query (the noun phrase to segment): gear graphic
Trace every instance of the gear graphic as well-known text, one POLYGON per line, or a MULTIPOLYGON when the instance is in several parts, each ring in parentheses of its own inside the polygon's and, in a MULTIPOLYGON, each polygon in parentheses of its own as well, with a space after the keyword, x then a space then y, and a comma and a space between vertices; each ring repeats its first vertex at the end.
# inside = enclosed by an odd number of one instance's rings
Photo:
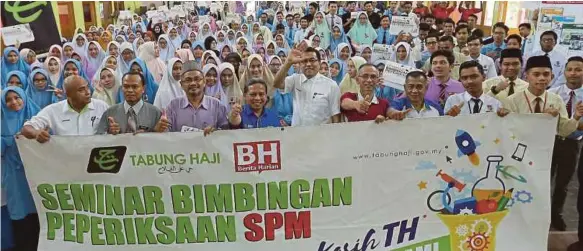
POLYGON ((467 243, 469 239, 470 238, 466 238, 462 240, 461 239, 460 243, 458 247, 460 251, 468 251, 469 249, 468 243, 467 243))
POLYGON ((483 234, 487 236, 489 236, 491 233, 493 228, 491 222, 485 219, 478 219, 474 221, 474 222, 471 226, 471 231, 476 234, 483 234))
POLYGON ((465 208, 460 210, 460 215, 474 215, 474 214, 472 209, 468 209, 467 207, 465 208))
POLYGON ((469 233, 469 229, 467 225, 460 225, 456 227, 456 234, 459 236, 467 236, 469 233))
POLYGON ((488 248, 488 244, 490 243, 488 239, 489 239, 488 235, 487 235, 480 233, 474 233, 468 238, 467 243, 469 246, 469 250, 474 251, 482 251, 487 249, 488 248))
POLYGON ((514 199, 519 202, 524 203, 531 203, 533 199, 533 197, 531 193, 525 190, 521 190, 516 193, 514 199))
POLYGON ((509 208, 513 206, 516 202, 517 201, 513 198, 511 198, 508 203, 507 202, 506 208, 509 208))

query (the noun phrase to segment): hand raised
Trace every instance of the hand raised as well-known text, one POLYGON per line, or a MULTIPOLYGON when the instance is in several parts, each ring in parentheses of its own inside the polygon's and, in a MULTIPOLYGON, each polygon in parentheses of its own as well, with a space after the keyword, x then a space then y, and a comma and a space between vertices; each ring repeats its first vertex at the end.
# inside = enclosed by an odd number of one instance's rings
POLYGON ((118 123, 116 123, 113 117, 108 117, 109 128, 108 131, 109 134, 115 135, 119 133, 120 133, 120 127, 118 123))

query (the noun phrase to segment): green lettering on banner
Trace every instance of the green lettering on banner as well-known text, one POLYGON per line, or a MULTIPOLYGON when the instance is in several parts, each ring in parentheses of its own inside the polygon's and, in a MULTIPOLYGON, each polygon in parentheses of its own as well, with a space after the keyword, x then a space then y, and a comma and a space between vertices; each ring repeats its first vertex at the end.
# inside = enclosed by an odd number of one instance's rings
POLYGON ((124 205, 123 207, 124 203, 122 198, 121 189, 120 187, 113 187, 109 185, 105 185, 105 199, 106 215, 123 215, 124 213, 124 209, 123 211, 124 205))
POLYGON ((162 189, 156 186, 144 186, 142 188, 144 196, 146 214, 163 214, 165 213, 164 204, 162 200, 162 189))
POLYGON ((269 210, 275 210, 279 208, 282 209, 286 209, 289 207, 288 190, 288 181, 281 181, 279 182, 270 182, 267 184, 268 188, 268 192, 269 210))
POLYGON ((64 241, 73 242, 75 241, 75 237, 73 234, 74 229, 75 231, 75 226, 73 223, 74 218, 75 220, 75 215, 72 213, 64 213, 62 214, 63 220, 63 225, 64 241))
POLYGON ((174 232, 169 226, 173 226, 173 221, 170 217, 166 216, 160 216, 155 219, 155 225, 157 230, 161 232, 156 235, 157 237, 157 241, 162 244, 168 245, 174 243, 176 239, 176 236, 174 232))
POLYGON ((82 184, 84 185, 76 184, 71 184, 70 187, 71 193, 76 211, 82 211, 95 213, 96 209, 96 202, 94 185, 90 184, 82 184))
POLYGON ((247 183, 236 183, 232 185, 234 186, 235 212, 244 212, 253 210, 255 207, 255 201, 253 197, 253 186, 247 183))
POLYGON ((345 177, 344 179, 340 178, 334 178, 332 181, 333 191, 333 195, 332 204, 335 206, 339 206, 342 200, 342 205, 351 205, 352 203, 352 177, 345 177))
POLYGON ((104 218, 103 220, 103 224, 107 245, 124 245, 125 243, 125 239, 123 231, 123 225, 121 220, 116 218, 104 218))
POLYGON ((259 210, 265 210, 267 206, 266 197, 266 184, 264 183, 257 183, 255 189, 256 196, 257 200, 256 209, 259 210))
POLYGON ((225 242, 226 239, 230 242, 235 242, 236 240, 236 232, 235 217, 233 216, 226 216, 217 215, 215 218, 217 232, 218 242, 225 242))
POLYGON ((68 184, 56 184, 55 187, 56 192, 59 203, 61 210, 74 210, 73 205, 69 204, 69 201, 71 198, 70 194, 67 193, 68 189, 68 184))
POLYGON ((315 179, 314 181, 314 185, 312 193, 312 197, 311 206, 313 208, 317 208, 321 206, 326 207, 331 206, 332 202, 331 199, 331 195, 329 183, 328 179, 315 179))
POLYGON ((170 187, 171 193, 173 209, 174 214, 184 214, 191 213, 193 209, 192 201, 190 198, 191 194, 190 187, 185 185, 174 185, 170 187))
POLYGON ((194 193, 193 195, 195 211, 197 213, 204 213, 205 211, 205 198, 203 192, 203 186, 201 185, 194 185, 193 188, 194 193))
POLYGON ((308 181, 303 179, 299 179, 294 181, 290 184, 290 202, 292 207, 296 209, 309 208, 310 206, 310 185, 308 181))
POLYGON ((91 229, 91 222, 90 218, 86 215, 82 214, 77 214, 75 215, 76 225, 75 223, 76 231, 76 241, 81 244, 84 243, 84 234, 89 232, 91 229))
POLYGON ((212 220, 210 216, 201 216, 197 217, 197 229, 198 237, 197 241, 200 243, 209 242, 216 242, 217 238, 214 226, 212 220))
POLYGON ((97 203, 97 207, 96 210, 98 214, 104 215, 105 213, 105 189, 103 184, 99 184, 95 185, 97 203))
POLYGON ((218 190, 216 185, 206 185, 204 186, 207 210, 207 212, 233 212, 232 193, 232 188, 230 184, 218 184, 218 190))
POLYGON ((92 216, 91 219, 91 235, 92 245, 105 245, 105 240, 102 238, 103 230, 100 226, 101 225, 103 221, 101 217, 92 216))
POLYGON ((154 217, 148 217, 146 218, 135 218, 135 224, 138 242, 138 244, 157 244, 157 240, 152 231, 152 229, 154 221, 154 217))
POLYGON ((48 210, 57 210, 58 208, 58 202, 56 198, 51 195, 51 194, 55 192, 53 186, 48 184, 41 184, 37 186, 37 191, 42 198, 43 198, 42 203, 44 207, 48 210))
POLYGON ((444 236, 429 240, 428 240, 418 243, 395 249, 392 251, 411 251, 424 250, 422 251, 429 250, 451 250, 450 236, 449 235, 445 236, 444 236))
POLYGON ((48 212, 46 213, 47 225, 47 240, 55 240, 56 234, 56 230, 62 228, 62 224, 63 224, 62 220, 62 216, 60 214, 52 212, 48 212))
POLYGON ((196 237, 195 235, 193 226, 189 216, 178 216, 180 217, 176 217, 176 244, 192 243, 196 243, 196 237))
POLYGON ((137 243, 136 236, 137 238, 136 231, 134 221, 134 219, 132 218, 124 218, 123 220, 124 224, 124 228, 126 236, 127 243, 130 244, 135 244, 137 243))
POLYGON ((136 187, 125 187, 124 189, 125 215, 132 215, 136 214, 140 215, 144 215, 145 213, 144 204, 143 206, 142 200, 139 189, 136 187))

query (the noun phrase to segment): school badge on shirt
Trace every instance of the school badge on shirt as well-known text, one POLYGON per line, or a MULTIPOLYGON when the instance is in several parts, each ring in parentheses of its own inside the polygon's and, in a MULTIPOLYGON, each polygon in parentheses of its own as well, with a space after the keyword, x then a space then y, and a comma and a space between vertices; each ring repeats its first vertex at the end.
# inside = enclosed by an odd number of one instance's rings
POLYGON ((493 110, 493 109, 492 105, 487 105, 487 112, 492 112, 493 110))

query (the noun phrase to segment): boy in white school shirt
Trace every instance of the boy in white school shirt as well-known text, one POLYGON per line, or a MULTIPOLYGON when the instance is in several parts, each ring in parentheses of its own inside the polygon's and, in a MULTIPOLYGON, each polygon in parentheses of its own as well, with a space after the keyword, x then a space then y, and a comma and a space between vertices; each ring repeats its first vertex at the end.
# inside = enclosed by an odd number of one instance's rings
POLYGON ((485 94, 482 87, 482 84, 485 78, 484 70, 481 64, 475 61, 468 61, 461 64, 460 69, 460 80, 465 89, 465 92, 452 95, 447 100, 445 104, 444 111, 446 111, 446 115, 453 116, 474 114, 492 112, 497 112, 502 106, 501 102, 496 99, 495 98, 485 94))

